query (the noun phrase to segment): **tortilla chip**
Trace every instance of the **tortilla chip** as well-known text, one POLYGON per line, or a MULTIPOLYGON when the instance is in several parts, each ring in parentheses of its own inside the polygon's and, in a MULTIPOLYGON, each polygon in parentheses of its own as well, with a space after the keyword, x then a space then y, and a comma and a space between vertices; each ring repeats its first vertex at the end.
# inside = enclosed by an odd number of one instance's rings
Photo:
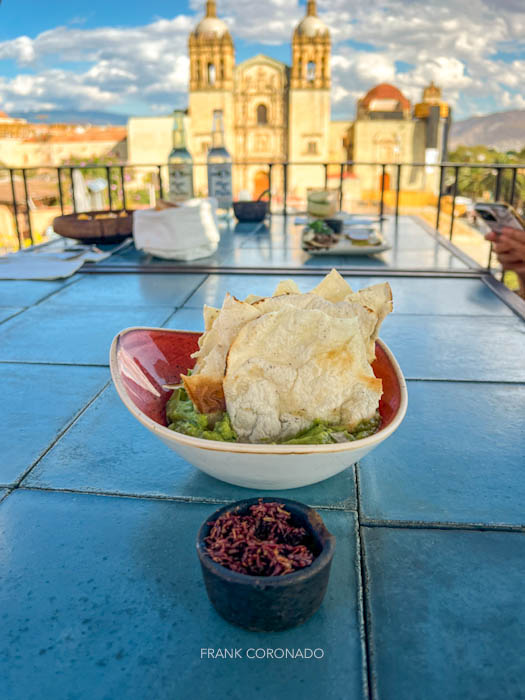
POLYGON ((366 356, 366 349, 357 318, 336 318, 316 309, 299 309, 284 303, 278 311, 269 312, 243 326, 229 349, 223 386, 227 410, 234 429, 241 440, 251 442, 272 441, 286 439, 309 427, 316 420, 345 426, 350 430, 362 420, 371 418, 377 410, 382 391, 382 381, 375 377, 366 356))
POLYGON ((348 298, 349 301, 355 301, 373 310, 377 316, 375 327, 371 335, 371 341, 375 342, 378 337, 380 327, 385 317, 393 310, 392 291, 389 283, 380 283, 362 289, 355 293, 352 293, 348 298))
POLYGON ((202 413, 209 413, 218 410, 215 405, 222 400, 222 384, 225 368, 226 356, 232 342, 244 324, 260 315, 254 306, 238 300, 227 293, 223 305, 216 315, 210 328, 206 330, 199 340, 199 350, 191 355, 197 359, 191 375, 181 377, 185 387, 196 408, 202 413))
POLYGON ((311 292, 320 296, 328 301, 335 302, 343 301, 349 294, 352 294, 352 290, 350 286, 336 270, 332 269, 331 271, 311 292))
POLYGON ((220 309, 213 307, 204 304, 203 311, 205 330, 206 331, 210 330, 215 320, 220 312, 220 309))
POLYGON ((244 303, 251 304, 265 298, 255 294, 250 294, 244 299, 244 303))
POLYGON ((300 291, 296 283, 290 279, 285 280, 281 280, 278 284, 272 295, 274 297, 282 295, 295 294, 300 294, 300 291))

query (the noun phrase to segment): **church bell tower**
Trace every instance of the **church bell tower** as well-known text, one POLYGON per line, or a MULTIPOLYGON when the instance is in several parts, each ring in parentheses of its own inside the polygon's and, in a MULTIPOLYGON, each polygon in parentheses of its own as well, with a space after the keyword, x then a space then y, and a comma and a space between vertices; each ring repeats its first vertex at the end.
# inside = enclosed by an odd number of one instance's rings
MULTIPOLYGON (((235 58, 233 41, 227 25, 224 21, 217 17, 217 9, 215 0, 207 0, 206 5, 206 14, 189 36, 190 75, 189 86, 189 112, 190 120, 189 149, 195 162, 200 163, 206 162, 208 150, 211 146, 211 134, 214 110, 222 110, 225 133, 226 148, 233 153, 233 120, 234 110, 233 103, 235 58)), ((205 168, 197 168, 195 172, 195 190, 204 192, 206 188, 205 168)))
MULTIPOLYGON (((295 29, 292 40, 292 63, 289 100, 289 161, 296 163, 322 163, 327 161, 329 152, 330 92, 331 79, 330 75, 331 41, 329 29, 317 15, 316 0, 308 0, 306 16, 302 19, 295 29)), ((306 177, 304 168, 292 168, 291 185, 300 191, 306 183, 301 181, 306 177)), ((308 169, 311 186, 321 186, 324 182, 324 175, 319 167, 319 173, 314 175, 314 169, 308 169)))

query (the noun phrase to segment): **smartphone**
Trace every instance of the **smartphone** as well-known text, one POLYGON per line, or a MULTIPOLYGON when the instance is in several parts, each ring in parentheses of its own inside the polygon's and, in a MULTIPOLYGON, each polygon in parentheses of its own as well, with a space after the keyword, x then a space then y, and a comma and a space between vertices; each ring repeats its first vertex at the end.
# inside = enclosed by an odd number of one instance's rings
POLYGON ((511 205, 503 202, 476 202, 473 209, 486 225, 489 231, 499 234, 502 228, 507 227, 518 229, 525 230, 525 221, 511 205))

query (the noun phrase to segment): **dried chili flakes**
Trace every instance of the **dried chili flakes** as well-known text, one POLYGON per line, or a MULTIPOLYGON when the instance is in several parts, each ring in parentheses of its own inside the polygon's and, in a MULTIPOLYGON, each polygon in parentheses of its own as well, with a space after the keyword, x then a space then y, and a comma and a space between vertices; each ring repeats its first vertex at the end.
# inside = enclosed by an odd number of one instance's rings
POLYGON ((315 557, 311 549, 312 538, 304 527, 294 527, 291 514, 285 508, 283 504, 276 502, 264 502, 260 498, 257 504, 250 506, 248 514, 241 515, 228 512, 222 515, 215 521, 208 523, 211 527, 210 534, 205 539, 207 553, 214 561, 233 571, 254 576, 278 576, 287 574, 310 565, 315 557))

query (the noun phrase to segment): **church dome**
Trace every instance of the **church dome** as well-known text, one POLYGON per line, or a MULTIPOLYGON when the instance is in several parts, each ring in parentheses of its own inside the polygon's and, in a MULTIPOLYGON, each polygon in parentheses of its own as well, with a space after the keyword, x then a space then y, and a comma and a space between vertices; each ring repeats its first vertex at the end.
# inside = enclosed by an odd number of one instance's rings
POLYGON ((221 38, 229 33, 228 27, 225 22, 216 16, 216 2, 213 0, 208 0, 206 4, 206 15, 197 25, 194 31, 194 35, 198 37, 221 38))
POLYGON ((327 26, 322 20, 317 17, 315 0, 308 0, 307 7, 307 14, 296 27, 295 34, 302 36, 312 38, 318 35, 325 35, 329 33, 329 30, 327 26))
POLYGON ((399 89, 392 85, 387 83, 382 83, 369 90, 365 96, 360 102, 363 107, 368 108, 372 106, 375 101, 386 101, 397 102, 402 109, 410 109, 410 102, 399 89))

